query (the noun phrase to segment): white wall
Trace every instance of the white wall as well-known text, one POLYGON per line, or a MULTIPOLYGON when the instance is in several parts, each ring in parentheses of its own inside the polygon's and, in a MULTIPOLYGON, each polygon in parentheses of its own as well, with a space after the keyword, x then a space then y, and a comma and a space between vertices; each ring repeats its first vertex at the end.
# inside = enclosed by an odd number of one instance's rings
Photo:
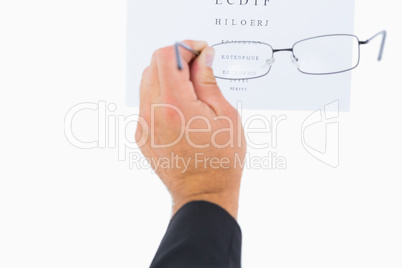
MULTIPOLYGON (((94 1, 88 0, 40 1, 1 1, 0 6, 0 196, 0 267, 148 267, 167 226, 170 214, 170 198, 163 186, 149 170, 130 170, 127 161, 118 161, 118 150, 113 148, 85 150, 76 148, 67 141, 64 131, 64 119, 70 108, 82 102, 115 104, 118 110, 107 113, 114 118, 137 113, 135 109, 125 107, 125 83, 126 1, 94 1)), ((333 168, 315 159, 304 150, 301 143, 301 124, 311 113, 273 111, 260 113, 266 116, 286 114, 287 118, 278 130, 278 146, 276 152, 286 157, 288 165, 286 171, 246 170, 244 174, 239 221, 243 231, 243 267, 401 267, 402 235, 400 155, 401 145, 400 108, 401 84, 400 79, 401 45, 399 9, 396 1, 356 0, 356 34, 363 39, 382 29, 388 29, 389 35, 383 62, 376 62, 378 42, 363 48, 361 65, 353 73, 351 113, 342 113, 336 120, 339 124, 339 168, 333 168)), ((80 138, 90 140, 97 136, 97 117, 95 113, 84 113, 76 118, 74 128, 80 138)), ((132 124, 127 127, 127 133, 135 130, 132 124)), ((249 111, 243 111, 245 118, 253 114, 249 111)))

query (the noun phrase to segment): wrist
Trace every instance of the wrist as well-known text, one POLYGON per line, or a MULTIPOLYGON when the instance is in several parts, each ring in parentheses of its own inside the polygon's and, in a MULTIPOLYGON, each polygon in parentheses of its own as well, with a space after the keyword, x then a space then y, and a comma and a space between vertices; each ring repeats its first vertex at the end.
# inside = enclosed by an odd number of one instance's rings
POLYGON ((204 193, 196 194, 181 198, 173 198, 172 211, 172 216, 176 214, 178 210, 186 204, 193 201, 206 201, 210 202, 219 206, 225 210, 237 221, 238 208, 239 200, 239 193, 227 192, 215 192, 213 193, 204 193))

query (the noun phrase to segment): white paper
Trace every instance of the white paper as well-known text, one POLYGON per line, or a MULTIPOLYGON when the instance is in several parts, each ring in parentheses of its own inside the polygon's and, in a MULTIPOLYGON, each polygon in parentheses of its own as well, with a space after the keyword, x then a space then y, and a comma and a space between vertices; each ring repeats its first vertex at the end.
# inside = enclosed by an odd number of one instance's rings
MULTIPOLYGON (((153 51, 161 47, 172 45, 177 41, 188 39, 201 40, 207 41, 209 45, 219 43, 223 40, 245 40, 266 42, 275 48, 291 48, 295 42, 310 37, 329 34, 353 34, 354 10, 354 0, 234 0, 177 0, 173 1, 159 0, 142 1, 134 0, 128 0, 127 73, 127 88, 126 101, 129 106, 139 106, 139 87, 143 69, 149 65, 153 51)), ((351 71, 338 74, 319 76, 307 75, 299 72, 291 60, 291 53, 287 52, 275 53, 275 62, 268 74, 262 78, 249 80, 245 82, 233 82, 225 80, 218 80, 219 85, 225 97, 235 106, 241 100, 243 109, 296 110, 314 110, 326 104, 339 101, 340 111, 349 111, 351 77, 351 71)))

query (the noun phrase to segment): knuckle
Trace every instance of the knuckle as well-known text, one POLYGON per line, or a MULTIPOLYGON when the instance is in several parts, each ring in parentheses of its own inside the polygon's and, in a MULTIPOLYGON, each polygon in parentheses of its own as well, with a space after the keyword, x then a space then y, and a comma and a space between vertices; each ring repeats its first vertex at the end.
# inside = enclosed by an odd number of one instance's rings
POLYGON ((155 118, 156 121, 171 124, 171 123, 175 124, 183 118, 184 118, 184 114, 181 108, 178 104, 173 101, 167 101, 163 103, 165 104, 165 105, 154 110, 155 118))
POLYGON ((151 72, 150 67, 148 67, 144 69, 142 74, 141 81, 141 82, 140 86, 143 87, 146 83, 147 82, 149 81, 151 74, 151 72))
POLYGON ((176 97, 172 94, 166 93, 162 93, 160 97, 160 101, 161 103, 170 105, 177 106, 180 104, 176 97))
POLYGON ((159 48, 155 50, 153 54, 153 57, 158 57, 161 52, 161 48, 159 48))
POLYGON ((213 74, 207 74, 200 83, 201 83, 201 85, 205 87, 209 87, 213 88, 214 91, 218 90, 219 91, 220 91, 219 87, 218 87, 216 79, 213 74))
POLYGON ((194 43, 194 41, 192 40, 187 40, 189 39, 182 41, 182 43, 184 43, 189 46, 192 47, 193 47, 194 43))
POLYGON ((155 50, 152 56, 152 61, 154 62, 160 57, 161 51, 160 49, 156 50, 155 50))
POLYGON ((149 66, 147 67, 143 70, 142 77, 144 78, 148 76, 149 76, 150 72, 150 67, 149 66))
POLYGON ((161 48, 157 50, 153 53, 153 59, 156 60, 165 59, 170 57, 174 54, 171 52, 174 52, 171 46, 169 47, 167 47, 161 48))

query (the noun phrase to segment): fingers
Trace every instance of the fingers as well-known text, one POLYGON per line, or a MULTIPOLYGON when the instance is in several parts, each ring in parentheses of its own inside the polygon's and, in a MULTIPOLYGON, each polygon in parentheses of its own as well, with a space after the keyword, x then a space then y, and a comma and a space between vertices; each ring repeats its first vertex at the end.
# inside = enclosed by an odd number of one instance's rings
POLYGON ((206 42, 200 41, 192 41, 189 40, 182 42, 197 51, 202 51, 198 57, 192 52, 180 47, 179 49, 183 67, 182 71, 178 69, 175 50, 173 46, 162 48, 156 51, 152 58, 151 64, 144 73, 141 89, 141 103, 147 106, 162 96, 165 102, 177 104, 198 99, 208 105, 217 114, 223 114, 230 105, 223 96, 218 86, 211 67, 213 62, 214 52, 213 48, 207 46, 206 42))
POLYGON ((211 47, 206 47, 202 52, 200 56, 195 59, 191 66, 191 80, 193 84, 195 92, 199 100, 200 100, 210 106, 215 112, 215 114, 224 114, 227 109, 231 108, 230 104, 226 100, 222 94, 219 87, 218 88, 217 82, 211 67, 213 62, 214 54, 214 49, 211 47))
MULTIPOLYGON (((195 100, 197 99, 190 81, 190 71, 189 64, 196 56, 195 54, 185 49, 180 47, 179 50, 183 67, 182 71, 178 69, 175 49, 172 45, 161 49, 155 52, 154 56, 157 66, 159 76, 161 95, 163 95, 169 99, 171 98, 184 101, 195 100)), ((201 41, 184 41, 184 43, 197 51, 201 51, 207 44, 201 41)))

